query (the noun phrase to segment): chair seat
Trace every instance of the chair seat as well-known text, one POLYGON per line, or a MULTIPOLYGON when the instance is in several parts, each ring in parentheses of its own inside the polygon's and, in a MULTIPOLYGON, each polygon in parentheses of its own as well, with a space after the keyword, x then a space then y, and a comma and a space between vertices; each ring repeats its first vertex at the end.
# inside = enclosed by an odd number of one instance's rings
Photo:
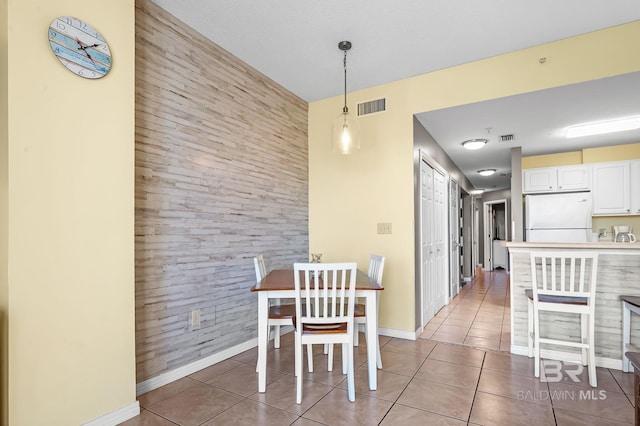
POLYGON ((355 306, 354 313, 354 317, 365 317, 366 315, 366 313, 365 304, 356 304, 355 306))
POLYGON ((281 304, 279 305, 274 305, 269 307, 269 311, 268 315, 269 319, 292 319, 295 315, 295 308, 296 310, 295 304, 281 304))
POLYGON ((621 298, 620 299, 625 302, 631 304, 631 305, 636 307, 640 307, 640 297, 635 296, 631 296, 623 295, 619 297, 621 298))
MULTIPOLYGON (((576 305, 587 305, 588 301, 586 297, 555 296, 553 295, 539 295, 539 301, 545 303, 569 304, 576 305)), ((529 300, 533 300, 533 289, 526 289, 525 293, 529 300)))
POLYGON ((347 333, 347 323, 337 323, 335 324, 316 324, 318 325, 310 324, 303 324, 303 334, 318 334, 347 333))

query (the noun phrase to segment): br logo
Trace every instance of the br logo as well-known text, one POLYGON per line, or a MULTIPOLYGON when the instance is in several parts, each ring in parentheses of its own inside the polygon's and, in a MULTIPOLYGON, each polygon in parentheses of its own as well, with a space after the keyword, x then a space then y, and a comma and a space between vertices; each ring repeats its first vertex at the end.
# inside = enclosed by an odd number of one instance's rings
POLYGON ((545 360, 542 365, 542 373, 540 381, 554 383, 563 381, 564 374, 571 379, 574 383, 580 382, 581 381, 579 377, 582 373, 584 369, 584 366, 578 363, 569 363, 565 364, 563 361, 549 360, 545 360))

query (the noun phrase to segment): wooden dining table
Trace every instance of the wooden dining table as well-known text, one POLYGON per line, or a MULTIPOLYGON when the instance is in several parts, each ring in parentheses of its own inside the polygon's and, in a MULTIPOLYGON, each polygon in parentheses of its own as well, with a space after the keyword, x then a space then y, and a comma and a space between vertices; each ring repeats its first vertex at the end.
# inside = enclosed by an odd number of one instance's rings
MULTIPOLYGON (((269 299, 295 298, 295 292, 294 273, 293 269, 275 269, 268 273, 263 280, 251 288, 251 292, 257 292, 258 296, 258 392, 265 392, 266 388, 268 333, 267 323, 268 321, 269 299)), ((377 352, 378 348, 377 339, 378 310, 377 306, 379 292, 385 288, 368 278, 366 273, 358 271, 356 275, 356 297, 364 299, 367 318, 366 325, 367 356, 369 388, 373 390, 377 390, 377 352)))

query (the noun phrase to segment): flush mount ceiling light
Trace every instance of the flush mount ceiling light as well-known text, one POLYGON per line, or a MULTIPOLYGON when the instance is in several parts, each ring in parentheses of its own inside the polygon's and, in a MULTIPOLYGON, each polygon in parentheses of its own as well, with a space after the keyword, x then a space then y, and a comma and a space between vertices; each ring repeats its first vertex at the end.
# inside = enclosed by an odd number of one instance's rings
POLYGON ((359 130, 359 125, 353 114, 349 114, 347 103, 347 52, 352 46, 351 42, 347 41, 342 41, 338 44, 338 48, 344 52, 343 67, 344 65, 344 105, 342 113, 334 121, 332 128, 332 151, 344 154, 350 154, 360 149, 359 130))
POLYGON ((474 190, 469 191, 470 195, 478 195, 483 194, 484 190, 482 189, 474 189, 474 190))
POLYGON ((482 176, 489 176, 493 175, 496 171, 496 169, 482 169, 484 170, 479 170, 478 173, 479 174, 482 176))
POLYGON ((470 150, 476 150, 482 148, 489 141, 486 139, 471 139, 463 142, 462 141, 462 145, 465 149, 470 150))
POLYGON ((611 133, 623 131, 639 129, 640 127, 640 116, 633 117, 628 117, 619 119, 592 123, 570 127, 567 129, 566 138, 574 138, 595 135, 611 133))

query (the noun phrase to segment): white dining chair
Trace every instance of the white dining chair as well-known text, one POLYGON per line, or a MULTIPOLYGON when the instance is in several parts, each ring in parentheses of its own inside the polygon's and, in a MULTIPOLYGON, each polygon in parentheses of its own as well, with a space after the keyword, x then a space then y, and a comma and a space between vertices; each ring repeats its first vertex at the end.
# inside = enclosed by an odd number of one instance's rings
MULTIPOLYGON (((350 402, 355 402, 354 357, 353 350, 354 328, 354 315, 357 263, 294 263, 294 276, 296 300, 295 331, 295 363, 296 385, 296 404, 302 404, 302 383, 303 349, 304 345, 341 343, 342 347, 343 372, 346 371, 347 376, 348 398, 350 402)), ((308 351, 308 357, 313 355, 308 351)))
POLYGON ((595 359, 595 332, 595 301, 597 278, 598 252, 580 251, 534 252, 530 253, 532 288, 526 290, 528 301, 529 356, 535 356, 534 373, 535 377, 540 377, 540 359, 541 343, 580 348, 581 352, 581 363, 588 366, 589 383, 593 387, 597 386, 595 359), (540 332, 540 312, 569 313, 578 314, 580 318, 580 341, 543 337, 540 332))
MULTIPOLYGON (((382 256, 372 254, 369 261, 368 274, 369 279, 382 287, 382 279, 384 268, 385 258, 382 256)), ((354 346, 359 346, 359 324, 364 324, 366 329, 366 320, 367 322, 366 307, 364 303, 356 303, 354 311, 355 330, 354 331, 354 346)), ((378 369, 382 369, 381 350, 380 352, 379 338, 376 324, 376 342, 377 352, 376 361, 378 369)), ((328 356, 328 362, 329 368, 332 368, 333 358, 333 349, 331 345, 325 345, 324 351, 328 356)), ((378 292, 376 306, 379 307, 379 299, 380 295, 378 292)))
MULTIPOLYGON (((368 274, 369 279, 382 287, 382 279, 384 268, 385 258, 376 254, 372 254, 369 261, 368 274)), ((358 347, 359 341, 359 324, 364 324, 366 329, 367 318, 365 304, 361 303, 356 303, 354 315, 356 327, 354 341, 354 345, 358 347)), ((377 332, 377 325, 376 323, 377 368, 382 369, 382 364, 378 333, 377 332)), ((376 307, 379 308, 379 299, 380 295, 378 291, 376 307)))
MULTIPOLYGON (((279 299, 272 299, 268 310, 267 333, 267 339, 270 339, 271 328, 274 327, 274 348, 280 348, 280 327, 282 326, 293 325, 293 318, 295 314, 295 303, 289 303, 281 304, 279 299)), ((264 260, 262 255, 259 255, 254 258, 254 264, 257 282, 259 283, 266 275, 266 270, 264 260)))

